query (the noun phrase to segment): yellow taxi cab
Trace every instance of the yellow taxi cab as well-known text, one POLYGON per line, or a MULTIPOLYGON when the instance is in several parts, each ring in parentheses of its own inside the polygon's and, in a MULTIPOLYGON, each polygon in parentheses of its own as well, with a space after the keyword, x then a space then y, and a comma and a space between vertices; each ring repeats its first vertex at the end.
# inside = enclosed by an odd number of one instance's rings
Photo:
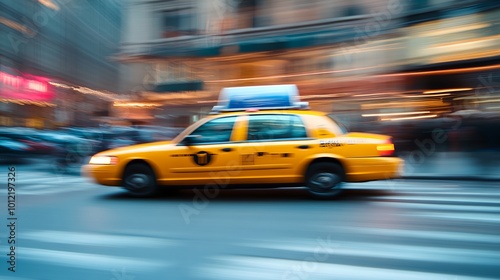
POLYGON ((83 172, 97 183, 108 186, 121 186, 136 196, 151 196, 161 188, 202 187, 220 189, 232 187, 278 187, 305 186, 312 196, 318 198, 329 198, 337 196, 342 190, 342 183, 389 179, 398 177, 404 162, 394 154, 395 150, 390 136, 376 134, 348 132, 325 113, 309 110, 307 102, 300 102, 296 85, 272 85, 224 88, 221 92, 218 106, 214 107, 211 115, 193 124, 171 141, 156 142, 119 148, 101 152, 93 156, 88 164, 83 167, 83 172))

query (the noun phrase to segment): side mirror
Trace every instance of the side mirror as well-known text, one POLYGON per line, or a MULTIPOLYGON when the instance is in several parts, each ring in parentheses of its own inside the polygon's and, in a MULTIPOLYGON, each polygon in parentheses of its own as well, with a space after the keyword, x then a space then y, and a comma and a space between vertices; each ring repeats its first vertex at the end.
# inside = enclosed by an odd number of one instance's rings
POLYGON ((187 146, 192 146, 196 141, 196 140, 200 138, 200 136, 198 135, 187 135, 182 141, 183 144, 187 146))

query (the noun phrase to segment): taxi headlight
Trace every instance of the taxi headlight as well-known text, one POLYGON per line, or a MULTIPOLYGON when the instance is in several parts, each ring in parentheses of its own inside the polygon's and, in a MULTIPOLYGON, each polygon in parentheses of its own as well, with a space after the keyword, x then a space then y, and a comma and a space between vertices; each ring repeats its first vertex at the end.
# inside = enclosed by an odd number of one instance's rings
POLYGON ((113 165, 117 164, 118 160, 118 158, 114 156, 94 156, 90 159, 89 164, 104 165, 113 165))

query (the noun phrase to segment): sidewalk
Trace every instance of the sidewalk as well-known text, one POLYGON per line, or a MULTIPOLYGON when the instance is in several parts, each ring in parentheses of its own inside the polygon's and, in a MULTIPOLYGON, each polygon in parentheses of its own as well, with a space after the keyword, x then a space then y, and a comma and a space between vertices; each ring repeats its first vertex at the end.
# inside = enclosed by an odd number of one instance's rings
POLYGON ((404 156, 405 162, 405 170, 403 174, 403 178, 408 179, 451 180, 466 180, 489 181, 500 181, 500 153, 496 152, 491 152, 484 151, 480 152, 437 152, 427 156, 422 153, 415 153, 404 156))

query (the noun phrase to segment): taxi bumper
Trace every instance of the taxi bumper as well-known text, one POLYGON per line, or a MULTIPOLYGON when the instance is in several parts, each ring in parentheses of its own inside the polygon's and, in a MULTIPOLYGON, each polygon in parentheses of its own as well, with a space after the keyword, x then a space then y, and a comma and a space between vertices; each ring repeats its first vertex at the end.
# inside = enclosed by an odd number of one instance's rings
POLYGON ((97 183, 102 185, 113 186, 121 186, 121 180, 117 166, 113 165, 102 165, 88 164, 81 167, 81 174, 86 177, 97 183))
POLYGON ((349 158, 345 160, 346 181, 351 182, 358 182, 399 178, 402 176, 404 167, 404 160, 397 157, 370 157, 368 158, 349 158))

